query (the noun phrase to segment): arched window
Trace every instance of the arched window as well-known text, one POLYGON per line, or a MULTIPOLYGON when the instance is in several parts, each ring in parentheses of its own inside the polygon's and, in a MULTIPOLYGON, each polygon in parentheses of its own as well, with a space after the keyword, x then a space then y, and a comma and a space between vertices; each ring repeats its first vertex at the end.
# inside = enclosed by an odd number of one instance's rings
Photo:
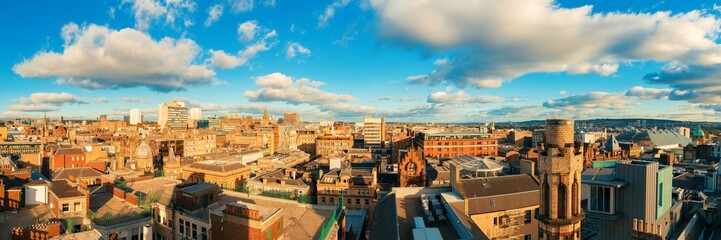
POLYGON ((579 199, 579 190, 578 181, 574 179, 574 183, 572 185, 572 212, 573 216, 578 216, 579 214, 579 208, 580 210, 579 204, 580 200, 579 199))
POLYGON ((562 219, 568 218, 567 217, 567 211, 566 213, 567 207, 567 203, 566 199, 567 195, 567 188, 564 183, 560 183, 558 187, 558 207, 557 218, 562 219))

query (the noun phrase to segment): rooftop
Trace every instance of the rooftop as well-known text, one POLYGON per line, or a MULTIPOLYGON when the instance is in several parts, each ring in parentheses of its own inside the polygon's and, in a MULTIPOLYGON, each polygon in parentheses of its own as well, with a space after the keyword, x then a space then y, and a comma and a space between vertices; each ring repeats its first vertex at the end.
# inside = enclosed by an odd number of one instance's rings
POLYGON ((492 177, 486 178, 464 179, 459 180, 458 185, 460 193, 466 199, 470 198, 491 196, 523 192, 532 191, 539 191, 539 182, 532 176, 524 174, 515 175, 492 177))
POLYGON ((179 191, 186 193, 191 194, 211 188, 217 188, 217 185, 209 183, 203 182, 199 182, 201 183, 194 184, 188 187, 183 188, 179 191))
POLYGON ((464 169, 470 171, 501 171, 504 167, 501 163, 490 158, 482 158, 469 155, 464 154, 460 155, 457 155, 450 160, 458 164, 464 169))
POLYGON ((60 181, 52 181, 50 184, 50 191, 60 198, 65 198, 83 196, 86 195, 77 189, 77 187, 70 185, 67 181, 63 180, 58 180, 60 181))
POLYGON ((98 178, 105 175, 103 173, 95 169, 87 167, 83 167, 81 168, 63 168, 55 170, 51 175, 53 180, 62 180, 67 179, 71 176, 76 179, 91 178, 98 178))
POLYGON ((193 163, 186 167, 192 168, 211 171, 220 172, 230 172, 248 167, 240 162, 230 161, 206 160, 208 161, 202 161, 193 163))
POLYGON ((56 152, 55 151, 55 155, 72 154, 84 154, 82 148, 58 148, 56 152))
MULTIPOLYGON (((223 206, 233 206, 258 211, 261 220, 265 220, 268 219, 281 210, 281 208, 267 207, 246 202, 242 201, 238 201, 234 203, 227 203, 223 206)), ((211 213, 216 215, 223 216, 226 212, 226 207, 218 208, 211 210, 211 213)))

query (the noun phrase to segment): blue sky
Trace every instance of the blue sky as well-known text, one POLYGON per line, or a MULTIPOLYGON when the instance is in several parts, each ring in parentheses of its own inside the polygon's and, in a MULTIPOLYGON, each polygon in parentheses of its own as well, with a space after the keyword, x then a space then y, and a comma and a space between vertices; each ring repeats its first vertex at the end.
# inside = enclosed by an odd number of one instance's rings
POLYGON ((204 110, 205 116, 233 113, 259 115, 266 106, 276 117, 287 111, 300 112, 305 120, 315 120, 332 112, 338 120, 357 121, 367 114, 388 117, 392 121, 458 122, 513 121, 563 116, 581 119, 604 117, 638 117, 714 121, 721 108, 721 47, 717 44, 721 21, 717 4, 712 1, 637 1, 461 0, 452 2, 424 0, 334 0, 330 1, 242 0, 189 1, 185 0, 86 1, 81 6, 71 6, 65 1, 0 1, 0 29, 6 37, 0 39, 0 80, 5 87, 0 96, 0 117, 53 116, 92 119, 103 113, 119 120, 131 108, 141 108, 148 119, 154 119, 158 103, 179 99, 204 110))

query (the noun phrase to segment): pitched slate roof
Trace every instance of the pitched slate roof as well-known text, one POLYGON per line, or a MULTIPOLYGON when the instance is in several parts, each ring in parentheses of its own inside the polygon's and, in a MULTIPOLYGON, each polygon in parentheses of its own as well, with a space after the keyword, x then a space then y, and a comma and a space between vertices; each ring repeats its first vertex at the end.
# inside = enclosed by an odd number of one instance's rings
POLYGON ((460 193, 465 199, 477 197, 482 197, 532 191, 539 191, 539 182, 529 175, 522 174, 520 175, 514 175, 485 178, 463 179, 458 182, 460 193))
POLYGON ((55 151, 55 155, 76 154, 84 154, 82 148, 58 148, 56 152, 55 151))
POLYGON ((83 196, 85 195, 81 192, 75 187, 70 185, 67 181, 63 180, 58 180, 60 181, 52 181, 50 184, 50 191, 60 198, 65 198, 72 197, 83 196))
POLYGON ((92 178, 97 178, 103 176, 104 174, 95 169, 87 167, 83 167, 81 168, 63 168, 55 170, 52 174, 52 180, 61 180, 68 179, 72 175, 75 179, 92 178))

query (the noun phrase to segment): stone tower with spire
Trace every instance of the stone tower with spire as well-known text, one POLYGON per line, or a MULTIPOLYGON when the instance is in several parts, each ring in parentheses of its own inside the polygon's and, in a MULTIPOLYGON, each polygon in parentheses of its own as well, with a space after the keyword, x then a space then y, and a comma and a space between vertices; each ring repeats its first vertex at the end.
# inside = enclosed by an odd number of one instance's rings
POLYGON ((181 157, 175 155, 174 150, 174 148, 170 147, 168 155, 164 160, 163 170, 165 175, 166 176, 172 179, 182 179, 182 170, 180 162, 180 161, 177 159, 181 157))
POLYGON ((547 119, 544 140, 538 147, 539 156, 538 161, 538 168, 541 191, 539 213, 537 217, 539 221, 539 239, 581 239, 581 221, 586 216, 580 206, 581 182, 581 173, 583 169, 583 147, 574 143, 574 120, 568 119, 547 119))
POLYGON ((262 119, 263 122, 270 122, 270 117, 268 113, 267 108, 264 108, 264 111, 262 119))

